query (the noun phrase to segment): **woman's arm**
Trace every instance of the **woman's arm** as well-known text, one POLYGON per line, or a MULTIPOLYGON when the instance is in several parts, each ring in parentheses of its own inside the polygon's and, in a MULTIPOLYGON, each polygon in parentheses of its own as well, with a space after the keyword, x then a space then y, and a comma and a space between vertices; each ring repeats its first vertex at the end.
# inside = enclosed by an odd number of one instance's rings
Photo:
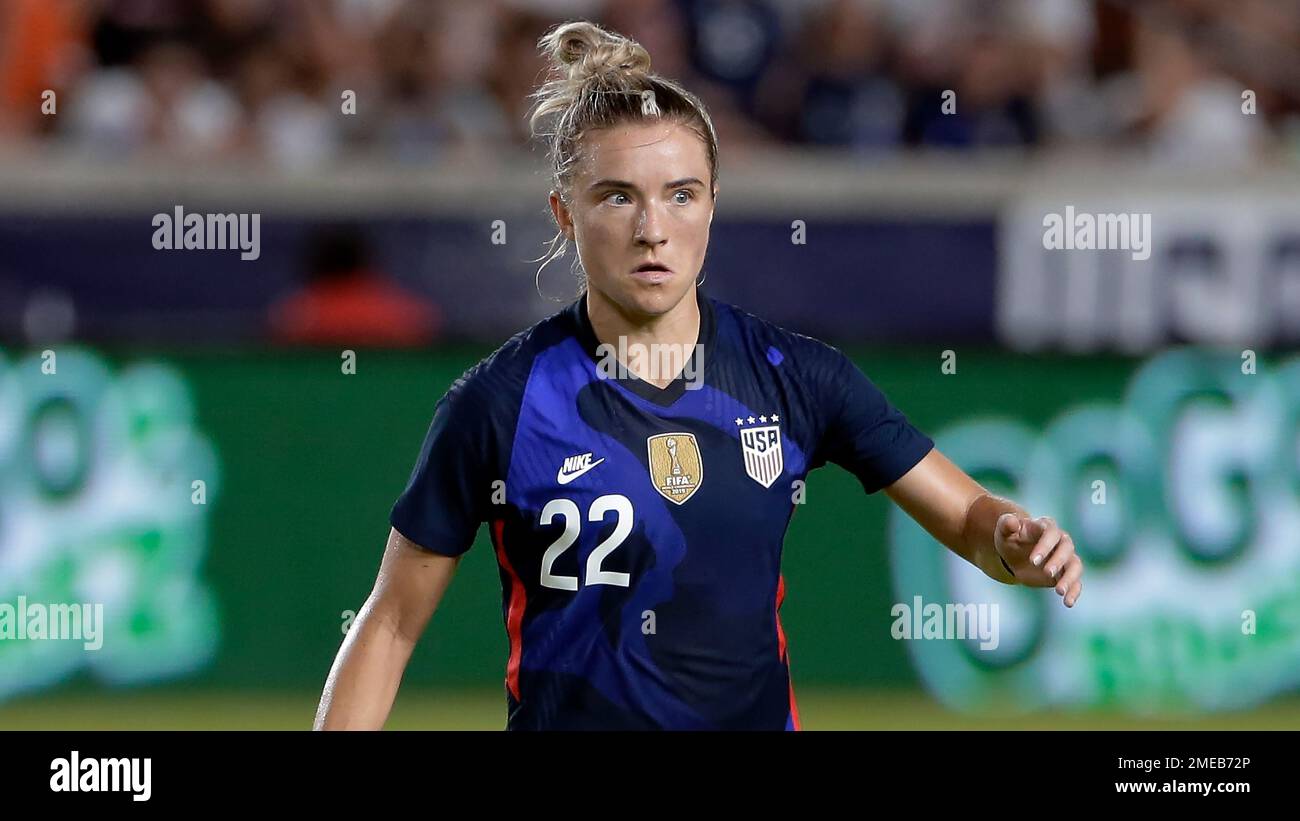
POLYGON ((443 556, 423 549, 391 529, 375 585, 344 640, 328 676, 315 720, 314 729, 382 729, 387 718, 412 651, 450 582, 461 557, 443 556))
POLYGON ((992 495, 935 448, 902 477, 885 489, 890 498, 941 543, 994 579, 1004 583, 1053 588, 1071 608, 1081 595, 1083 564, 1075 552, 1072 538, 1049 517, 1031 518, 1025 510, 1009 500, 992 495))

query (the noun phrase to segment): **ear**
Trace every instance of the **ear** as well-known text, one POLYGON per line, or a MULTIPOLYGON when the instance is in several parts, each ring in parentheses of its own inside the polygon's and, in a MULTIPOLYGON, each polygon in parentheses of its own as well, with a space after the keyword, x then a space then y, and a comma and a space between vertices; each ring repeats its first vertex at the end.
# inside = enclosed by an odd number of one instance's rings
POLYGON ((570 214, 560 195, 557 191, 553 190, 549 192, 548 200, 557 224, 566 238, 573 241, 573 222, 570 214))

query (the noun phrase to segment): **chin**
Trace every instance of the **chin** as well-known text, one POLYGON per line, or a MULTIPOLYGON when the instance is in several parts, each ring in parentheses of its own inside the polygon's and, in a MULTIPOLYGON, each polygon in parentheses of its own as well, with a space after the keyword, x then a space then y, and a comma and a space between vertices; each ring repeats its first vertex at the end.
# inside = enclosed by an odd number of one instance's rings
POLYGON ((691 280, 684 278, 680 273, 669 279, 658 283, 643 282, 632 277, 603 277, 598 280, 588 277, 588 287, 600 295, 605 301, 613 303, 627 316, 656 317, 667 313, 677 306, 690 290, 691 280))
POLYGON ((635 285, 624 291, 619 301, 625 310, 648 316, 658 316, 666 313, 676 306, 686 296, 686 290, 676 287, 674 283, 664 283, 659 285, 635 285))

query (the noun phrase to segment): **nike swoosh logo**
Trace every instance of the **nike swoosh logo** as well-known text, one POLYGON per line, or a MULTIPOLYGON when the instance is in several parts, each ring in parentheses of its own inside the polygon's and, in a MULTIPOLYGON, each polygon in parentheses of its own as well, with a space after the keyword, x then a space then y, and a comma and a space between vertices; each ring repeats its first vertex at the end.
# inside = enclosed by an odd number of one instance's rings
POLYGON ((576 471, 571 473, 566 473, 562 467, 557 475, 557 482, 562 485, 568 484, 605 461, 605 456, 600 459, 591 463, 576 471))

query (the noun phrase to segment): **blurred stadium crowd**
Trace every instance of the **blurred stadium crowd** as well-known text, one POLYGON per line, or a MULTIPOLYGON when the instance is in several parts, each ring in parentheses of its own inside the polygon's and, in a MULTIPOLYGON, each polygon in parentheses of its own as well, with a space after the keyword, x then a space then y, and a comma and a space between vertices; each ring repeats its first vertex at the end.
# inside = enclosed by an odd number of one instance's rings
POLYGON ((546 28, 562 19, 592 18, 640 41, 651 53, 656 71, 681 80, 708 102, 727 150, 801 144, 885 155, 912 147, 1134 149, 1164 163, 1231 163, 1274 154, 1300 156, 1300 3, 1289 0, 534 0, 3 0, 0 11, 0 143, 46 143, 115 158, 158 152, 184 159, 258 161, 289 169, 315 167, 351 152, 370 151, 390 160, 418 163, 492 152, 526 143, 525 111, 541 67, 535 41, 546 28), (58 117, 41 116, 40 99, 46 88, 58 92, 58 117), (1253 91, 1259 116, 1241 117, 1244 89, 1253 91), (341 116, 343 91, 355 91, 357 116, 341 116), (942 110, 944 89, 956 91, 956 114, 942 110))

